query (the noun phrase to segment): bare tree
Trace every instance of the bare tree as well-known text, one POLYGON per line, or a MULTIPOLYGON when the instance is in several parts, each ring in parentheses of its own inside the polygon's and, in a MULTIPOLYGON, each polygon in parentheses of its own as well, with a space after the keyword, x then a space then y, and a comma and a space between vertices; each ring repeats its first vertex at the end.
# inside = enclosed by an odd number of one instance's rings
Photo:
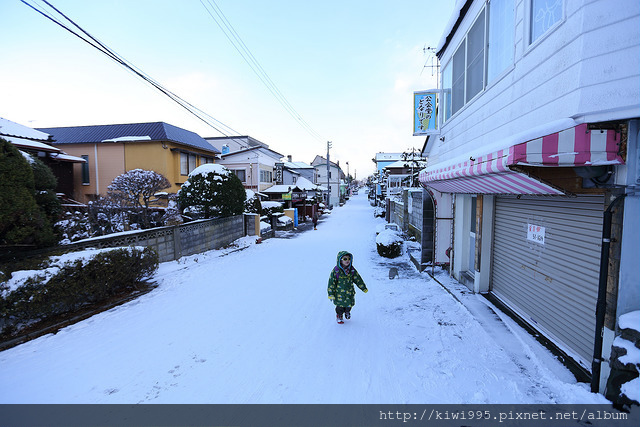
POLYGON ((160 174, 154 171, 139 169, 135 169, 126 172, 116 177, 108 187, 108 193, 110 197, 121 201, 142 213, 144 228, 149 228, 150 224, 149 215, 149 207, 153 204, 158 204, 158 199, 154 196, 160 191, 170 187, 171 185, 167 178, 160 174))

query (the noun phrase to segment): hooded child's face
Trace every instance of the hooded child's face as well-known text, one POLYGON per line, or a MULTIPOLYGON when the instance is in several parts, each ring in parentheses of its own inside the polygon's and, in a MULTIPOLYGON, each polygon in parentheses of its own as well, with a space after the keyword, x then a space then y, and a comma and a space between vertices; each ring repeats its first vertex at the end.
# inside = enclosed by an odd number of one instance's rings
POLYGON ((341 264, 344 268, 349 267, 351 261, 351 257, 349 255, 345 255, 341 257, 341 264))

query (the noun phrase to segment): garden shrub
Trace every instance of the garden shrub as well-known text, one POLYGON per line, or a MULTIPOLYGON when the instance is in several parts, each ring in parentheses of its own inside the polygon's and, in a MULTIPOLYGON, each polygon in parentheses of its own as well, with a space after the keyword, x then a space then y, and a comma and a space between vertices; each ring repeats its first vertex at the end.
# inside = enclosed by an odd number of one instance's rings
POLYGON ((403 240, 399 233, 391 229, 385 229, 378 234, 376 238, 377 252, 382 256, 388 258, 394 258, 400 256, 402 253, 402 248, 403 240))
POLYGON ((158 269, 158 254, 150 248, 136 248, 132 247, 85 251, 82 256, 63 262, 70 254, 60 257, 58 262, 53 261, 46 270, 14 272, 11 281, 0 283, 0 317, 5 322, 0 324, 0 335, 8 332, 57 315, 72 313, 86 305, 104 302, 113 296, 134 291, 158 269), (12 286, 8 284, 13 281, 12 286))

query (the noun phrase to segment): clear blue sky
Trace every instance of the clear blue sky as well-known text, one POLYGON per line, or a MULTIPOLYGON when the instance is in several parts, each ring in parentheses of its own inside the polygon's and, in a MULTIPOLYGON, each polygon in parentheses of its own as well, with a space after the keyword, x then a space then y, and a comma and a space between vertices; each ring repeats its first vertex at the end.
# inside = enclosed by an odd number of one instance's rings
MULTIPOLYGON (((162 1, 158 0, 49 0, 53 4, 83 28, 167 88, 237 131, 267 143, 271 148, 298 161, 311 162, 316 154, 326 155, 326 140, 334 142, 331 157, 362 179, 374 171, 373 158, 376 152, 399 152, 422 147, 423 138, 412 136, 412 92, 436 87, 435 74, 423 64, 431 65, 432 55, 424 55, 423 46, 436 46, 454 7, 454 0, 342 0, 316 1, 284 0, 216 0, 218 6, 283 95, 320 138, 312 136, 283 108, 244 61, 199 0, 162 1)), ((121 66, 17 0, 0 0, 0 116, 28 126, 39 127, 162 121, 194 131, 204 137, 221 135, 121 66)), ((43 8, 40 0, 27 0, 43 8)))

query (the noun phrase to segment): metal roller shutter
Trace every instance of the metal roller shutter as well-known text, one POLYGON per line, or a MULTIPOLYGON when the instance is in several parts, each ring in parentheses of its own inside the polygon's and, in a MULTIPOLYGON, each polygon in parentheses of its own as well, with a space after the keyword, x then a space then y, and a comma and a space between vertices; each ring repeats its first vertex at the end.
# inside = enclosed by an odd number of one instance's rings
POLYGON ((597 297, 604 202, 604 196, 554 197, 523 196, 519 199, 511 196, 496 197, 492 275, 492 293, 583 365, 590 370, 593 348, 595 325, 595 310, 597 297), (540 228, 535 237, 529 232, 529 224, 540 228))

